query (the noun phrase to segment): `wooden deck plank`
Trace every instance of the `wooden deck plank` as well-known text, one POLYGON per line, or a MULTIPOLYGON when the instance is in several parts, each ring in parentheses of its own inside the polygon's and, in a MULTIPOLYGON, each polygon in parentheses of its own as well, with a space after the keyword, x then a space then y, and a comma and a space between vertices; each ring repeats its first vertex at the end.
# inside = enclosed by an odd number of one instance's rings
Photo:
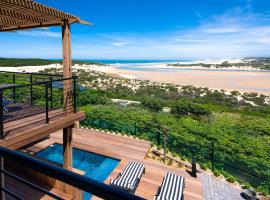
MULTIPOLYGON (((178 168, 170 167, 158 162, 146 159, 144 159, 150 147, 150 142, 140 140, 128 137, 105 133, 84 129, 74 129, 74 141, 73 146, 77 148, 104 155, 116 158, 122 160, 105 181, 108 184, 111 179, 116 177, 126 166, 129 161, 132 160, 140 162, 145 164, 146 168, 146 172, 143 176, 135 194, 143 197, 147 199, 153 199, 154 195, 157 193, 158 189, 162 182, 164 176, 167 171, 171 171, 185 177, 185 181, 186 185, 184 192, 185 200, 202 200, 202 193, 201 184, 200 180, 192 177, 184 170, 178 168)), ((62 143, 62 132, 58 132, 51 134, 50 139, 37 144, 28 149, 32 151, 39 150, 46 147, 53 143, 62 143)), ((100 198, 94 197, 91 199, 98 199, 100 198)))
MULTIPOLYGON (((10 135, 4 139, 0 140, 0 146, 6 147, 12 149, 17 149, 36 141, 37 141, 47 136, 56 131, 61 130, 66 127, 73 125, 76 121, 78 121, 82 120, 85 116, 84 112, 80 112, 76 113, 71 113, 58 115, 51 118, 49 123, 48 124, 44 123, 38 124, 40 123, 32 123, 32 116, 29 120, 28 123, 29 123, 27 127, 23 127, 22 129, 18 129, 17 132, 10 135)), ((20 120, 16 121, 14 122, 20 123, 20 120)), ((28 119, 23 119, 23 121, 27 120, 28 119)))

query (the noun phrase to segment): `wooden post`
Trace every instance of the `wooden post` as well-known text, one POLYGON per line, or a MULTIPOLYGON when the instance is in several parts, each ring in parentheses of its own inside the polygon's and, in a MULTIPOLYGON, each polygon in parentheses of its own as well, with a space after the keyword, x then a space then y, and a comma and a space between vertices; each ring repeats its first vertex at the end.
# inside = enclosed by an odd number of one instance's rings
POLYGON ((164 127, 163 130, 163 142, 164 156, 164 162, 166 162, 166 147, 167 143, 166 145, 167 141, 168 131, 167 127, 164 127))
MULTIPOLYGON (((69 20, 65 20, 62 26, 62 35, 63 55, 63 77, 66 78, 71 78, 72 76, 72 65, 71 46, 71 34, 70 25, 68 21, 69 20)), ((72 102, 71 104, 72 98, 72 84, 71 80, 68 80, 64 81, 64 111, 69 112, 72 110, 72 102)))
POLYGON ((69 126, 71 127, 67 127, 63 129, 63 149, 64 163, 63 167, 66 169, 72 169, 72 130, 73 126, 69 126))

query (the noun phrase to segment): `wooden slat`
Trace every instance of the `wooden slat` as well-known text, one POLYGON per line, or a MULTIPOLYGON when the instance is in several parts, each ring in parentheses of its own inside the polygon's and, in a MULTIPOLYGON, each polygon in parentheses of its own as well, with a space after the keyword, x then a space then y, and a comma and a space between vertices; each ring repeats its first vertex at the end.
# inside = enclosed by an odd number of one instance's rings
POLYGON ((78 17, 71 15, 67 13, 65 13, 59 10, 49 7, 33 1, 21 0, 2 0, 2 2, 4 2, 8 5, 13 5, 18 6, 22 8, 31 10, 36 12, 36 14, 41 13, 47 14, 53 16, 64 19, 67 19, 78 18, 78 17))
POLYGON ((0 20, 2 20, 0 27, 0 32, 5 31, 9 31, 23 29, 42 27, 51 26, 55 26, 62 25, 62 21, 68 21, 69 24, 76 23, 91 24, 81 20, 77 17, 61 11, 41 4, 33 1, 27 0, 0 0, 0 20))
POLYGON ((25 20, 29 22, 30 23, 35 23, 48 22, 48 20, 46 20, 46 19, 33 16, 24 14, 19 12, 17 12, 10 10, 0 7, 0 15, 8 16, 13 18, 14 20, 18 19, 16 20, 25 20))
MULTIPOLYGON (((43 138, 49 135, 54 132, 62 129, 66 127, 72 126, 75 122, 84 119, 86 113, 82 112, 77 112, 79 113, 65 114, 61 115, 63 116, 58 117, 55 119, 51 119, 49 124, 39 124, 33 123, 32 125, 30 120, 29 123, 29 128, 27 128, 17 133, 10 136, 4 140, 0 140, 0 146, 6 147, 12 149, 17 149, 26 145, 30 144, 43 138)), ((19 123, 20 120, 16 121, 19 123)))

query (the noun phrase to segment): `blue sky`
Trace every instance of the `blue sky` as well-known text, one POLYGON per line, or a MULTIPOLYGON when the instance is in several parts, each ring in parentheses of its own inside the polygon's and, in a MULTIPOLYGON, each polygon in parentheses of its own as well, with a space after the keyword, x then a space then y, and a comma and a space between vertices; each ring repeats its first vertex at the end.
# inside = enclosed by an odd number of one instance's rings
MULTIPOLYGON (((270 0, 264 0, 144 0, 60 0, 36 0, 39 2, 73 14, 93 23, 93 26, 72 25, 72 36, 73 58, 82 59, 196 59, 221 58, 232 58, 250 56, 270 56, 270 0)), ((61 58, 61 28, 51 28, 47 30, 35 30, 12 33, 0 33, 0 57, 29 57, 52 58, 61 58)))

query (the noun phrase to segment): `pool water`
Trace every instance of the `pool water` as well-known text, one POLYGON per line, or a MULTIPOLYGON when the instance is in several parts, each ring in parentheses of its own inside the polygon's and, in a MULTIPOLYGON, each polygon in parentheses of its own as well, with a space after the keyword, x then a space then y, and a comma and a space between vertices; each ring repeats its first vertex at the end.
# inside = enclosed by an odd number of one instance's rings
MULTIPOLYGON (((104 182, 106 179, 118 164, 121 161, 101 155, 89 152, 75 148, 73 148, 73 167, 80 170, 84 171, 86 176, 95 180, 102 182, 104 182)), ((63 164, 63 146, 59 144, 55 144, 37 153, 37 157, 39 157, 59 164, 63 164)), ((84 200, 88 199, 89 200, 90 199, 92 195, 88 193, 84 192, 84 200)))

